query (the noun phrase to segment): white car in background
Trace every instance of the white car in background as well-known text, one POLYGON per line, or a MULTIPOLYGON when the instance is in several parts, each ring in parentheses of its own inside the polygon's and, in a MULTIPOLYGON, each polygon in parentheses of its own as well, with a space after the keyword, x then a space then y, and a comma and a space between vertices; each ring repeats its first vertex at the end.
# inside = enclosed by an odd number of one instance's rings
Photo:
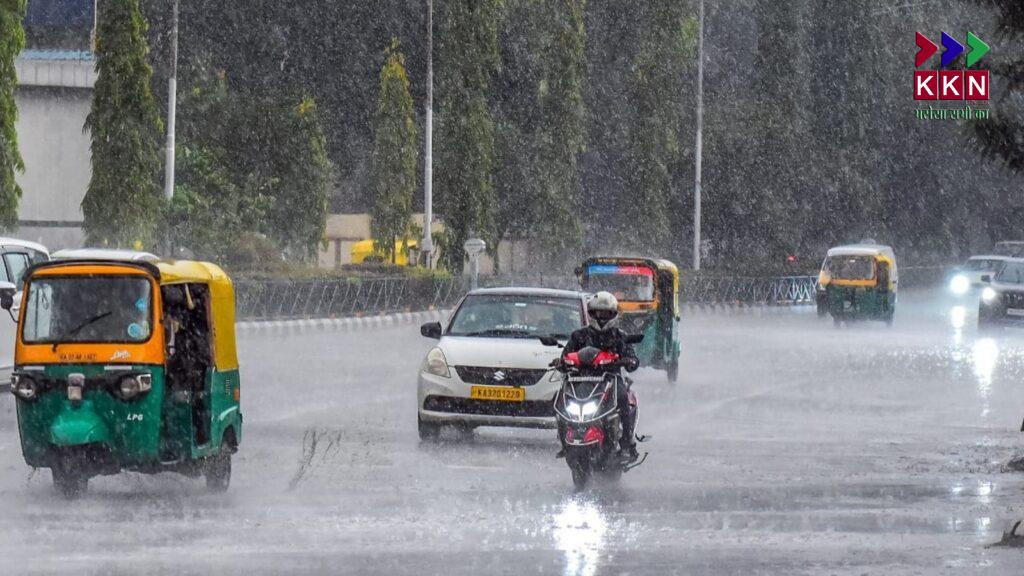
MULTIPOLYGON (((11 295, 14 301, 14 307, 11 312, 16 318, 21 301, 22 281, 26 270, 32 265, 50 259, 47 248, 35 242, 11 238, 0 237, 0 258, 2 262, 0 269, 0 292, 5 292, 11 295)), ((13 365, 16 330, 16 323, 3 312, 0 316, 0 374, 3 378, 13 365)))
POLYGON ((1009 260, 1013 259, 1009 256, 995 254, 991 255, 979 255, 970 257, 963 265, 954 270, 949 279, 948 286, 949 291, 955 296, 965 296, 980 291, 985 285, 985 276, 990 280, 998 274, 1009 260))
POLYGON ((544 428, 555 428, 553 400, 561 385, 561 375, 549 367, 550 362, 560 355, 560 348, 543 346, 538 337, 553 335, 563 342, 577 329, 586 325, 585 292, 530 288, 492 288, 471 291, 458 305, 446 327, 437 322, 425 324, 420 328, 423 336, 440 340, 426 355, 418 376, 418 425, 420 437, 425 440, 437 437, 443 424, 466 430, 481 426, 502 426, 544 428))

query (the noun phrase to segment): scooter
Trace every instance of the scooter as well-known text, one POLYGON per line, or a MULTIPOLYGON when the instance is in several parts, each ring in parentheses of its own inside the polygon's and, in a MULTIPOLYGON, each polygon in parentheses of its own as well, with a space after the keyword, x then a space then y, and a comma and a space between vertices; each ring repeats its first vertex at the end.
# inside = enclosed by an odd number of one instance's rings
MULTIPOLYGON (((618 383, 625 379, 631 410, 638 410, 637 398, 630 388, 632 381, 624 377, 618 355, 592 347, 586 347, 553 362, 552 366, 563 373, 563 386, 554 398, 554 408, 560 439, 564 440, 565 458, 577 490, 585 488, 595 474, 609 481, 617 481, 622 474, 644 463, 647 457, 646 451, 638 460, 623 459, 618 450, 623 429, 618 410, 618 383)), ((541 337, 542 343, 549 346, 560 346, 554 337, 541 337)), ((642 341, 643 335, 627 336, 627 342, 634 344, 642 341)), ((645 442, 649 437, 637 436, 639 442, 645 442)))

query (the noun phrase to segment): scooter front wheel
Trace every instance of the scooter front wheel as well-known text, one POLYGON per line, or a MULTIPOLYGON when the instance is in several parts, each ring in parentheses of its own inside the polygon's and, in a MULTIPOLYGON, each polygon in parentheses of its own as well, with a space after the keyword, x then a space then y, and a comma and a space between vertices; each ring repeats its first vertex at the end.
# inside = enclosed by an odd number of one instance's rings
POLYGON ((593 472, 591 459, 585 451, 575 451, 571 450, 567 455, 566 460, 571 472, 574 485, 577 490, 583 490, 589 482, 593 472))

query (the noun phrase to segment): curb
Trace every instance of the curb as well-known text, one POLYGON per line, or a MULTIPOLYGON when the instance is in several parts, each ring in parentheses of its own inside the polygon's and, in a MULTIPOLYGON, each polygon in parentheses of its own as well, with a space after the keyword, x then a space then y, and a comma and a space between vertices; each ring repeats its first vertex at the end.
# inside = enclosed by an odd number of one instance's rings
POLYGON ((450 310, 432 310, 430 311, 397 313, 371 316, 286 320, 248 321, 236 323, 236 334, 241 335, 282 335, 312 332, 353 332, 371 329, 377 329, 437 321, 443 322, 447 320, 450 310))
POLYGON ((737 303, 726 304, 722 303, 708 304, 683 304, 682 309, 684 318, 687 314, 699 315, 722 315, 737 316, 744 315, 760 317, 766 316, 813 313, 817 310, 813 301, 808 303, 771 305, 766 304, 756 305, 737 303))

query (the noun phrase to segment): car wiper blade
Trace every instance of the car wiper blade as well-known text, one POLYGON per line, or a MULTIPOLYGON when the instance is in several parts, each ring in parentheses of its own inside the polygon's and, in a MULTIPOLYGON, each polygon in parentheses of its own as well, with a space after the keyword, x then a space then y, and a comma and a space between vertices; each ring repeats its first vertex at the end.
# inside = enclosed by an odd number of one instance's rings
POLYGON ((57 347, 67 339, 77 334, 86 327, 111 315, 113 311, 107 311, 96 315, 84 321, 64 334, 53 343, 52 351, 56 351, 57 347))
POLYGON ((530 337, 532 336, 530 332, 522 330, 508 329, 491 329, 487 330, 471 332, 464 334, 458 334, 461 336, 502 336, 525 337, 530 337))

